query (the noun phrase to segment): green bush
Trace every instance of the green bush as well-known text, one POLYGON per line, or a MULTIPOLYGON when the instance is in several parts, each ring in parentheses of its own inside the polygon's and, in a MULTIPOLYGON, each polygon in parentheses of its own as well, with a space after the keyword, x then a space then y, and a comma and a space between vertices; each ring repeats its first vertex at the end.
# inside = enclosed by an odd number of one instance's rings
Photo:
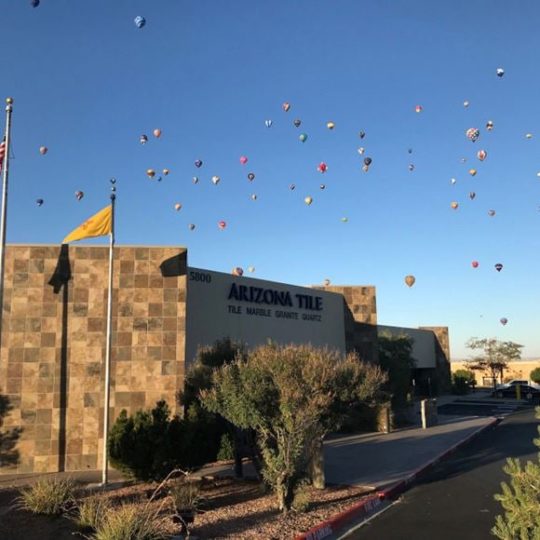
POLYGON ((156 512, 147 507, 142 507, 134 505, 125 504, 117 508, 110 509, 100 523, 95 533, 91 538, 94 540, 163 540, 169 537, 163 519, 159 518, 156 512))
POLYGON ((234 459, 234 444, 231 435, 227 433, 222 435, 220 445, 219 451, 217 455, 217 460, 221 461, 230 460, 234 459))
POLYGON ((535 383, 538 384, 540 384, 540 367, 538 367, 531 371, 530 376, 530 380, 535 383))
POLYGON ((183 467, 187 466, 183 452, 182 444, 185 434, 184 425, 178 417, 170 418, 170 411, 165 401, 159 401, 151 411, 138 411, 132 416, 128 416, 127 412, 123 410, 110 431, 108 446, 111 464, 128 476, 141 480, 159 479, 163 477, 175 467, 183 467))
POLYGON ((459 369, 454 372, 452 378, 452 393, 459 395, 463 395, 469 393, 471 389, 475 387, 476 381, 474 373, 468 370, 463 369, 459 369))
POLYGON ((70 479, 61 480, 59 479, 43 479, 38 481, 30 487, 22 490, 18 499, 20 506, 25 509, 37 514, 54 515, 59 515, 66 511, 74 502, 73 492, 74 488, 74 482, 70 479))

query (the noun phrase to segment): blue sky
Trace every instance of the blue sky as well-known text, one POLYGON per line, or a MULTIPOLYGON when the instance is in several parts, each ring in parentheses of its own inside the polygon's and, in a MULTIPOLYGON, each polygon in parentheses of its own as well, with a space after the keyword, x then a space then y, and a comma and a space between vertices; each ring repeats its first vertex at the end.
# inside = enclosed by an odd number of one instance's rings
POLYGON ((57 243, 74 227, 108 203, 110 177, 118 178, 117 244, 187 245, 190 265, 228 272, 235 266, 255 266, 254 277, 296 284, 367 284, 376 285, 379 323, 398 326, 449 325, 452 358, 468 356, 465 341, 470 337, 495 337, 524 344, 524 356, 540 356, 539 284, 540 166, 540 78, 538 66, 540 4, 531 0, 514 5, 502 0, 423 1, 305 0, 290 1, 186 0, 43 0, 35 10, 28 1, 2 0, 0 95, 15 97, 7 236, 9 242, 57 243), (147 168, 172 171, 160 181, 147 179, 147 168), (479 127, 481 136, 474 144, 464 134, 469 127, 479 127), (405 274, 416 275, 416 284, 410 289, 403 282, 405 274), (138 14, 146 17, 146 26, 138 30, 133 21, 138 14), (367 174, 360 168, 367 155, 374 160, 367 174), (316 171, 320 161, 329 164, 325 175, 316 171), (475 157, 481 148, 489 154, 484 162, 475 157), (151 135, 156 127, 163 131, 160 140, 151 135), (80 202, 73 195, 79 189, 86 194, 80 202), (305 144, 297 140, 300 132, 309 135, 305 144), (142 133, 150 138, 145 146, 138 142, 142 133), (223 232, 216 225, 221 219, 228 223, 223 232), (222 179, 216 187, 210 180, 214 174, 222 179), (498 66, 506 70, 503 78, 496 77, 498 66), (491 132, 484 127, 489 119, 495 123, 491 132), (283 101, 292 104, 288 113, 282 110, 283 101), (50 149, 44 157, 39 153, 40 145, 50 149), (243 154, 250 160, 244 166, 238 160, 243 154), (257 176, 251 184, 246 177, 250 171, 257 176), (493 267, 499 262, 505 266, 499 274, 493 267), (204 160, 200 170, 193 165, 196 159, 204 160))

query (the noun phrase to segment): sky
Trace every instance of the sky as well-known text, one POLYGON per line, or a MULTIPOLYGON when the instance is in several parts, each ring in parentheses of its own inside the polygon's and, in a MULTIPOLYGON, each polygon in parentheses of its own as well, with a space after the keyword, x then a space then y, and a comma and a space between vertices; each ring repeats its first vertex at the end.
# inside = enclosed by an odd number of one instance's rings
MULTIPOLYGON (((540 141, 539 2, 522 0, 518 8, 504 0, 402 0, 151 0, 42 0, 36 9, 28 0, 0 0, 0 97, 14 97, 7 228, 8 243, 60 243, 66 234, 108 203, 111 177, 117 180, 116 244, 187 246, 189 265, 224 272, 240 266, 252 277, 300 285, 331 284, 376 285, 379 324, 399 326, 448 326, 452 359, 471 356, 465 344, 470 337, 494 337, 523 344, 523 357, 540 356, 539 270, 540 266, 540 141), (471 126, 481 131, 476 143, 464 135, 471 126), (404 282, 405 275, 414 275, 417 281, 410 289, 404 282), (133 19, 143 15, 147 25, 138 29, 133 19), (368 171, 361 170, 365 157, 373 159, 368 171), (488 152, 484 162, 476 158, 479 149, 488 152), (324 174, 316 170, 321 161, 329 167, 324 174), (153 180, 146 175, 147 168, 157 171, 153 180)), ((106 243, 104 238, 84 242, 106 243)))

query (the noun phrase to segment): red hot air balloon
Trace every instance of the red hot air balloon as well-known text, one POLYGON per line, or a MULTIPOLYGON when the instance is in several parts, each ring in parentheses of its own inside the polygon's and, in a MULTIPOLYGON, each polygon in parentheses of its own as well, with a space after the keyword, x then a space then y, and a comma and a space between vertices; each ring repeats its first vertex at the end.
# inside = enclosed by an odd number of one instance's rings
POLYGON ((318 172, 323 173, 325 173, 326 172, 328 168, 326 163, 325 162, 321 162, 317 167, 318 172))
POLYGON ((218 222, 218 226, 220 230, 224 230, 225 229, 227 225, 225 221, 222 220, 218 222))
POLYGON ((479 265, 478 261, 474 260, 471 264, 473 268, 477 268, 479 265))
POLYGON ((245 156, 241 156, 240 158, 240 162, 243 166, 244 165, 248 162, 248 158, 245 156))

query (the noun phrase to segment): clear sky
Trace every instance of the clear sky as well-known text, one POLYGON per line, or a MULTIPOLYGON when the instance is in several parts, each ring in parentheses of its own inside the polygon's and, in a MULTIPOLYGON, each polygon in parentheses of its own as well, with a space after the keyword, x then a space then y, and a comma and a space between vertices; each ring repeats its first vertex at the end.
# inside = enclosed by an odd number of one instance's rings
POLYGON ((108 203, 110 177, 117 177, 117 243, 187 246, 190 265, 229 273, 234 266, 255 267, 254 277, 302 285, 323 283, 376 285, 379 323, 398 326, 449 325, 452 358, 468 356, 465 343, 469 337, 495 337, 524 344, 524 356, 540 356, 539 270, 540 266, 540 139, 539 4, 537 0, 370 1, 362 0, 44 0, 34 9, 28 0, 0 0, 0 97, 14 96, 13 135, 7 234, 8 242, 57 243, 73 228, 108 203), (474 144, 464 134, 472 126, 481 131, 474 144), (417 276, 412 289, 403 282, 408 273, 417 276), (138 14, 147 19, 141 30, 133 22, 138 14), (373 159, 368 172, 361 171, 364 157, 373 159), (316 170, 320 161, 329 165, 325 175, 316 170), (475 154, 483 148, 488 156, 482 163, 475 154), (149 167, 158 172, 152 181, 145 174, 149 167), (159 140, 151 134, 157 127, 163 131, 159 140), (148 135, 148 144, 140 145, 140 134, 148 135), (79 189, 86 195, 78 202, 74 194, 79 189), (299 141, 300 132, 309 135, 305 144, 299 141), (218 229, 219 220, 228 222, 225 230, 218 229), (282 111, 283 101, 291 104, 289 112, 282 111))

